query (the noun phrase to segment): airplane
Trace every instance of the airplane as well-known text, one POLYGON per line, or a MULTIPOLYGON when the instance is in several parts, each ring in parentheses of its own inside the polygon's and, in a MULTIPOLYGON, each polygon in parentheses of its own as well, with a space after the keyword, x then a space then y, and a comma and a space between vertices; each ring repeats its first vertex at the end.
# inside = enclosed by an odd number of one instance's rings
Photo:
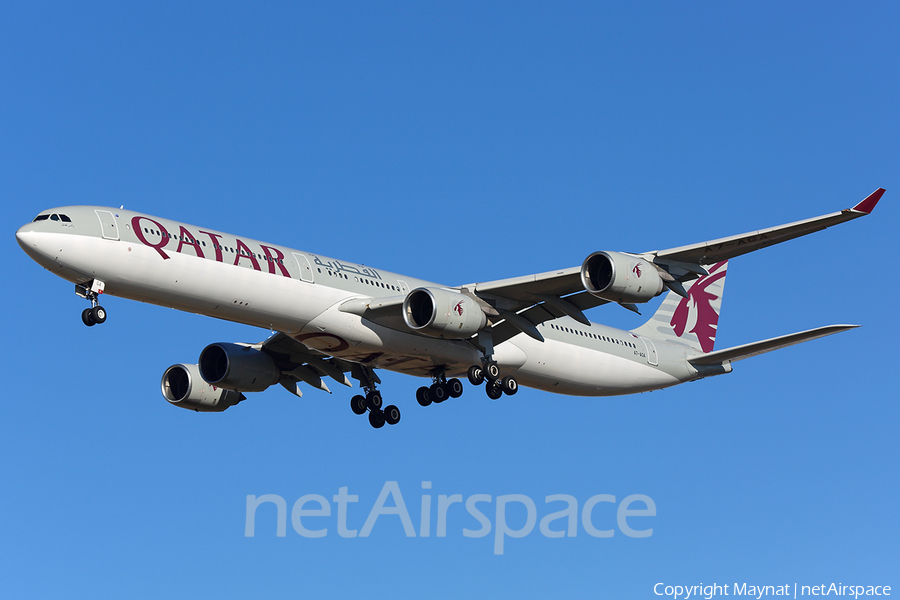
POLYGON ((473 386, 483 385, 491 400, 516 393, 519 385, 564 395, 609 396, 651 391, 730 372, 735 361, 858 327, 854 325, 831 325, 719 350, 714 349, 728 263, 732 258, 870 214, 886 190, 881 187, 852 208, 780 226, 669 249, 637 253, 598 251, 587 256, 580 266, 501 280, 450 286, 128 210, 94 206, 66 206, 43 211, 16 232, 17 243, 36 262, 54 274, 75 284, 76 293, 91 303, 81 314, 87 327, 106 322, 107 312, 99 303, 101 295, 122 297, 254 326, 274 332, 259 343, 212 343, 201 351, 197 364, 179 363, 166 369, 161 380, 162 395, 172 405, 200 412, 221 412, 278 383, 299 397, 304 384, 330 393, 326 378, 350 387, 355 378, 363 393, 351 396, 351 409, 377 429, 401 420, 397 405, 383 406, 378 368, 432 380, 418 389, 415 398, 422 407, 461 396, 464 375, 473 386), (612 302, 632 311, 667 291, 659 307, 646 322, 630 331, 591 322, 583 311, 612 302))

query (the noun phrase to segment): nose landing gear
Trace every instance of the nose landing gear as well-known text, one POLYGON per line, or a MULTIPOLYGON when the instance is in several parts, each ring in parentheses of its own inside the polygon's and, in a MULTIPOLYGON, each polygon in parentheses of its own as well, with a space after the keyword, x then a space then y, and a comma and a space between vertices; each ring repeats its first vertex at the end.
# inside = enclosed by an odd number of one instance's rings
POLYGON ((78 296, 88 299, 91 303, 92 307, 84 310, 82 313, 82 320, 85 325, 90 327, 96 324, 100 324, 105 322, 107 318, 107 314, 104 308, 99 305, 98 296, 103 293, 105 286, 104 282, 95 279, 84 284, 76 284, 75 289, 78 296))
POLYGON ((98 305, 92 308, 87 308, 82 311, 82 320, 86 326, 92 326, 96 324, 100 324, 106 321, 106 310, 98 305))

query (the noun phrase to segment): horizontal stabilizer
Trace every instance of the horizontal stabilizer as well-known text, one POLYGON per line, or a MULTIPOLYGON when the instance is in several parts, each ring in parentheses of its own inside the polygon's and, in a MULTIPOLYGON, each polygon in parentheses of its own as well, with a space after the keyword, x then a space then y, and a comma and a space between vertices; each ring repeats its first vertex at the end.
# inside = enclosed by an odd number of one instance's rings
POLYGON ((830 325, 809 330, 721 350, 690 358, 689 362, 694 365, 718 365, 727 362, 733 362, 797 344, 837 333, 858 327, 858 325, 830 325))

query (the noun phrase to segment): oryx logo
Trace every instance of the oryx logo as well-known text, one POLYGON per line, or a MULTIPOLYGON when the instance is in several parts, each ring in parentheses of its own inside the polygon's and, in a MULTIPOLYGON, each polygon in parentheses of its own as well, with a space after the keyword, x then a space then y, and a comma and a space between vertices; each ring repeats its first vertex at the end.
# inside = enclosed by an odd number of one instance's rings
POLYGON ((464 311, 464 300, 461 300, 454 306, 453 311, 457 313, 460 316, 462 316, 464 311))
POLYGON ((640 278, 642 274, 641 265, 642 264, 638 263, 633 267, 632 272, 639 278, 640 278))
POLYGON ((682 337, 686 331, 695 335, 699 341, 700 347, 704 353, 712 352, 714 346, 719 315, 713 303, 721 299, 722 285, 716 286, 716 292, 711 291, 707 288, 726 277, 727 261, 723 261, 716 264, 709 270, 709 274, 701 277, 688 289, 688 298, 681 299, 671 319, 670 324, 678 337, 682 337))

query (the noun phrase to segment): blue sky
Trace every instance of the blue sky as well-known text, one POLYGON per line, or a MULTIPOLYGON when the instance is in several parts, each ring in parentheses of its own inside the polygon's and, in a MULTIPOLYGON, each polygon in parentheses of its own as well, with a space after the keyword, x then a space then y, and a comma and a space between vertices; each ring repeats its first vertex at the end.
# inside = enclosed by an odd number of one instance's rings
MULTIPOLYGON (((304 597, 378 595, 437 597, 654 597, 653 584, 849 584, 898 586, 898 408, 895 382, 898 153, 898 9, 896 3, 458 3, 437 5, 349 3, 11 3, 0 4, 0 212, 6 236, 5 410, 0 422, 0 596, 12 598, 304 597), (576 265, 595 250, 642 251, 670 247, 819 215, 851 206, 879 186, 889 190, 872 216, 731 262, 716 347, 722 348, 830 323, 862 323, 861 329, 738 363, 733 374, 654 393, 620 398, 570 398, 526 389, 494 403, 472 388, 461 399, 423 409, 413 399, 418 380, 383 372, 382 392, 404 412, 400 425, 375 431, 348 410, 349 390, 308 391, 301 400, 274 388, 222 414, 197 414, 169 407, 159 393, 159 376, 172 363, 192 362, 211 341, 262 341, 269 332, 108 297, 109 322, 87 330, 71 285, 41 269, 16 246, 13 231, 43 209, 72 203, 120 206, 451 284, 508 277, 576 265), (307 493, 332 498, 342 486, 360 497, 347 522, 359 530, 387 481, 396 481, 418 531, 423 480, 432 482, 431 495, 521 494, 535 500, 539 518, 563 506, 544 504, 545 496, 567 493, 582 503, 598 494, 652 497, 658 514, 633 523, 654 528, 650 538, 593 538, 579 524, 576 538, 506 538, 503 556, 493 554, 494 537, 464 538, 478 523, 456 505, 449 513, 447 537, 406 538, 398 516, 382 515, 368 538, 340 538, 335 517, 310 518, 329 532, 321 539, 275 535, 274 508, 260 508, 255 538, 244 537, 246 496, 277 493, 290 505, 307 493)), ((609 305, 591 311, 595 321, 631 329, 643 319, 609 305)), ((615 507, 603 503, 592 513, 599 529, 616 525, 615 507)), ((525 523, 525 507, 511 506, 507 519, 513 529, 525 523)))

